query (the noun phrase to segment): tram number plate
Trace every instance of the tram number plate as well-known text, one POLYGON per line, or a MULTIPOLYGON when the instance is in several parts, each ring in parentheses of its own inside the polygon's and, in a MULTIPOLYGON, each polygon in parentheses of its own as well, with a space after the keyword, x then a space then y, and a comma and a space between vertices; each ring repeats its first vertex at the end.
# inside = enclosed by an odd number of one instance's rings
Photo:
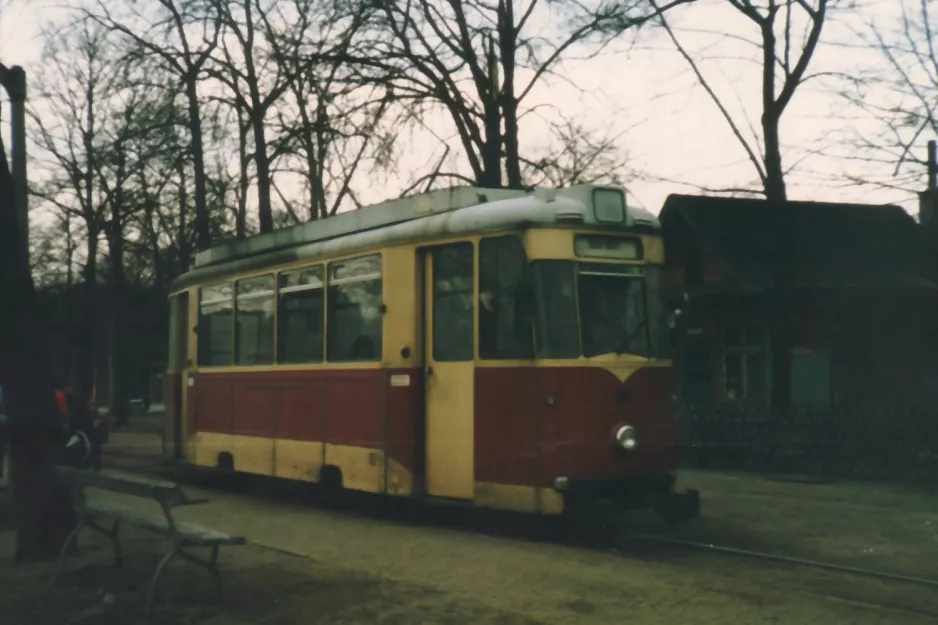
POLYGON ((391 375, 390 381, 391 387, 405 387, 410 386, 410 375, 404 374, 400 374, 396 375, 391 375))

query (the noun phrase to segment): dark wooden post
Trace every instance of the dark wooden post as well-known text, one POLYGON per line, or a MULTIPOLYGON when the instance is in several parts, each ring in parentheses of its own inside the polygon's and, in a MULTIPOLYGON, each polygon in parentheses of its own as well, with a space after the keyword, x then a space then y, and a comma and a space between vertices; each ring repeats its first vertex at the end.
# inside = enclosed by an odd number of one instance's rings
POLYGON ((37 319, 37 300, 30 273, 28 252, 27 181, 25 138, 25 116, 26 76, 22 68, 0 66, 0 83, 10 96, 12 103, 12 171, 8 165, 4 147, 0 141, 0 295, 0 383, 4 388, 9 426, 5 434, 11 442, 13 496, 17 533, 16 560, 25 560, 55 556, 72 524, 70 502, 56 486, 53 470, 61 448, 49 354, 42 329, 37 319))

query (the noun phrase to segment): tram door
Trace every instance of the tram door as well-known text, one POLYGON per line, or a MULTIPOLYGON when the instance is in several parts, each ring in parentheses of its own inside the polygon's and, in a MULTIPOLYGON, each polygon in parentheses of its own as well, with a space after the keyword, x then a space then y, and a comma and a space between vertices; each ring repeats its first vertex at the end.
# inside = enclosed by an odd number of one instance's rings
POLYGON ((470 242, 460 242, 424 249, 424 318, 425 436, 425 485, 427 494, 447 498, 472 499, 474 494, 474 403, 473 399, 475 318, 474 311, 475 274, 474 245, 470 242))

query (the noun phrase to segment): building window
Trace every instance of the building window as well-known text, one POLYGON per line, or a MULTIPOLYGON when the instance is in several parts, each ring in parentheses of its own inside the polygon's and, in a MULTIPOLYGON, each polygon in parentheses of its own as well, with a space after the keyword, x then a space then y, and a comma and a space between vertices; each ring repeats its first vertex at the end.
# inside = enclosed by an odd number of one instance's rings
POLYGON ((731 328, 724 331, 723 352, 723 397, 728 400, 755 403, 764 401, 765 362, 761 331, 751 328, 731 328))
POLYGON ((474 355, 474 252, 472 243, 465 242, 448 245, 433 249, 433 359, 440 362, 451 361, 471 361, 474 355))
POLYGON ((381 357, 382 335, 382 268, 380 255, 373 255, 329 264, 327 338, 327 358, 331 361, 378 361, 381 357))
POLYGON ((274 310, 275 306, 274 275, 268 275, 236 281, 236 365, 252 365, 269 364, 273 363, 274 331, 274 310))
POLYGON ((200 366, 221 366, 230 365, 232 361, 233 348, 232 284, 222 284, 200 289, 199 302, 198 343, 198 361, 200 366))
POLYGON ((526 255, 520 240, 512 236, 481 239, 479 247, 479 357, 486 359, 533 359, 533 333, 531 323, 532 303, 533 299, 528 280, 526 255))
POLYGON ((324 291, 323 270, 322 266, 317 266, 279 274, 278 341, 278 363, 318 363, 323 361, 324 339, 324 291))

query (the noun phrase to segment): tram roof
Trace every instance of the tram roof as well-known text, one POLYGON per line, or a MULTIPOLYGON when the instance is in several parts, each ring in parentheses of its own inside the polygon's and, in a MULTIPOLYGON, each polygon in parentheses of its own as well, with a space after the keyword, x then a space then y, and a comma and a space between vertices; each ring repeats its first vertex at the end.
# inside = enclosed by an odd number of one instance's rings
POLYGON ((351 253, 377 247, 509 228, 557 225, 571 225, 595 227, 616 231, 660 229, 659 220, 646 211, 624 205, 624 220, 617 223, 598 221, 594 207, 594 191, 620 190, 624 201, 624 190, 594 185, 578 185, 561 189, 536 188, 530 191, 473 187, 455 187, 390 201, 292 227, 223 244, 197 254, 192 269, 178 278, 173 286, 179 288, 221 279, 231 275, 304 260, 314 260, 351 253))

